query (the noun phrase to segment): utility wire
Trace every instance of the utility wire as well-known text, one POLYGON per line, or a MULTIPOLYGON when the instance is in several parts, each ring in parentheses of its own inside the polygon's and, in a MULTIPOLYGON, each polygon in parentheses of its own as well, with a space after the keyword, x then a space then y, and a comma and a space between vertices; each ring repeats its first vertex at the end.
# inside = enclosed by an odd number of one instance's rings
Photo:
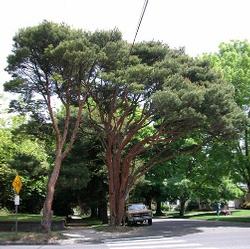
POLYGON ((142 10, 141 15, 139 19, 139 20, 136 31, 133 42, 130 49, 130 54, 132 51, 132 49, 134 45, 136 38, 140 28, 141 23, 145 13, 148 3, 149 0, 145 0, 144 3, 142 10))

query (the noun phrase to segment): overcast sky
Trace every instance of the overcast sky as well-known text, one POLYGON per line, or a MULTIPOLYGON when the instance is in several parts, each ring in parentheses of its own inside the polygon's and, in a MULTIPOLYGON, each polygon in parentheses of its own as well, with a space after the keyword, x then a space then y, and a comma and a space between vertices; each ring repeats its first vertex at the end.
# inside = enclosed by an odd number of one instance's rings
MULTIPOLYGON (((159 40, 170 45, 170 47, 185 47, 187 53, 194 56, 207 52, 216 52, 219 44, 233 39, 250 40, 250 0, 149 0, 148 6, 136 41, 147 40, 159 40)), ((40 23, 45 19, 51 21, 68 24, 73 27, 93 31, 97 29, 111 29, 116 27, 122 32, 125 39, 132 43, 138 21, 145 0, 21 0, 0 0, 0 85, 10 78, 4 70, 6 66, 6 57, 11 52, 12 38, 19 28, 36 25, 40 23)))

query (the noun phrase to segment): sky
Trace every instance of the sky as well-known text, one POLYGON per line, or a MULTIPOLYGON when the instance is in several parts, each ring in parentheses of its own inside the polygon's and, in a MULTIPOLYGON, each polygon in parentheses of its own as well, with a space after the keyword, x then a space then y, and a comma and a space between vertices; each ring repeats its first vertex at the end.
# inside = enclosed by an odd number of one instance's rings
MULTIPOLYGON (((192 56, 196 56, 204 53, 217 52, 219 43, 233 40, 246 40, 250 41, 250 13, 249 15, 250 4, 250 0, 149 0, 148 4, 136 41, 150 40, 161 41, 168 44, 171 48, 185 47, 185 52, 192 56)), ((7 56, 11 53, 12 39, 15 34, 20 28, 37 25, 44 20, 52 21, 60 23, 64 22, 74 28, 80 28, 90 31, 118 28, 123 34, 124 39, 132 42, 134 37, 139 18, 141 13, 144 0, 21 0, 2 0, 0 3, 0 94, 2 90, 2 84, 11 77, 3 70, 7 65, 6 60, 7 56)))

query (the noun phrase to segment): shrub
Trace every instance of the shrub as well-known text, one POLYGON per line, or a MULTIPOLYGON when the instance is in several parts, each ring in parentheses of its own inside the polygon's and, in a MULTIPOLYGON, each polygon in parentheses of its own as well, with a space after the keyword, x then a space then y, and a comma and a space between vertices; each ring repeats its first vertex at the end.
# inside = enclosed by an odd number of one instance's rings
POLYGON ((162 211, 166 211, 165 212, 171 211, 171 208, 169 204, 163 203, 161 207, 162 211))
POLYGON ((1 208, 0 209, 0 214, 1 216, 8 215, 10 214, 9 210, 5 207, 1 208))

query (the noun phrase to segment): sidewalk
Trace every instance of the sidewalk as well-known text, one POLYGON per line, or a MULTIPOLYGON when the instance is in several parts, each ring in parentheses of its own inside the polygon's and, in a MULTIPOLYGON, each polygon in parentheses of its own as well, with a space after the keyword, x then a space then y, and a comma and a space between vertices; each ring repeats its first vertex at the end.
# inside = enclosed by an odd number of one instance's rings
POLYGON ((146 226, 140 226, 136 227, 121 227, 117 230, 119 231, 114 231, 110 230, 113 228, 108 227, 102 231, 98 231, 94 229, 90 228, 82 227, 77 228, 75 227, 70 227, 63 231, 62 234, 69 238, 58 241, 61 244, 65 244, 84 243, 88 243, 92 244, 104 242, 102 241, 106 240, 120 238, 124 238, 137 236, 141 236, 142 232, 145 231, 146 226))
POLYGON ((47 240, 46 239, 37 241, 24 239, 26 240, 6 241, 0 241, 0 245, 52 245, 54 244, 59 245, 84 243, 93 244, 100 243, 108 239, 123 238, 137 236, 141 234, 144 230, 146 226, 136 227, 122 227, 118 228, 118 231, 112 231, 110 227, 103 228, 103 231, 99 231, 92 228, 84 227, 68 227, 64 230, 60 232, 64 238, 62 239, 54 238, 47 240))

